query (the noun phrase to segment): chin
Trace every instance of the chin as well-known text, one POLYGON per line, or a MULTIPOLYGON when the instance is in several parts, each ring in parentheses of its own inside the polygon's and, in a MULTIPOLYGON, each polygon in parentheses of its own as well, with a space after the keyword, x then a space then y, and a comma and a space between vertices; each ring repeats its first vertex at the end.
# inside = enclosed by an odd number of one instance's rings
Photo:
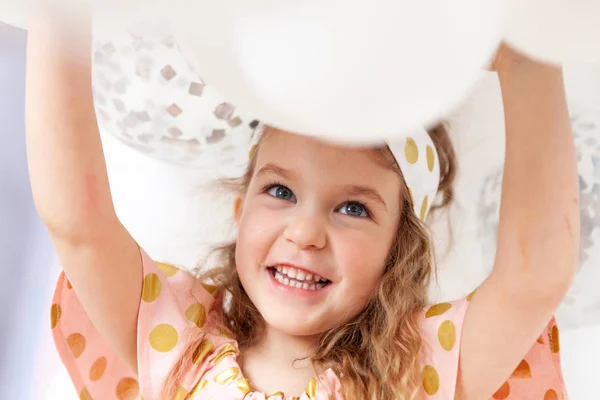
POLYGON ((261 313, 267 325, 271 328, 290 336, 314 336, 319 335, 334 327, 319 321, 306 321, 306 319, 299 318, 292 312, 270 310, 265 313, 261 313))

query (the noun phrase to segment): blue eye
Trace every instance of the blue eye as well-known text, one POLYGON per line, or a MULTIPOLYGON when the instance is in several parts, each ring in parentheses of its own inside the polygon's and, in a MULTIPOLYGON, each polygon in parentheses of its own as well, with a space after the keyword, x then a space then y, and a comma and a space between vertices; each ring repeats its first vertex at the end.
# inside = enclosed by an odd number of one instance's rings
POLYGON ((341 205, 339 209, 342 214, 346 214, 350 216, 363 218, 365 217, 369 217, 369 214, 366 208, 363 204, 356 202, 347 202, 341 205))
POLYGON ((267 189, 267 193, 274 197, 279 198, 290 201, 295 201, 295 196, 291 190, 285 186, 277 184, 276 184, 267 189))

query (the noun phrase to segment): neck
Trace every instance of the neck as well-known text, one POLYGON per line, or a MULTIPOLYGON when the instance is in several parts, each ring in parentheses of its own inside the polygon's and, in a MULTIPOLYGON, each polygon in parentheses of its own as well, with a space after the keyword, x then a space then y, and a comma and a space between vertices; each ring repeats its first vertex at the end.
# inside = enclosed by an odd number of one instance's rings
POLYGON ((254 347, 270 356, 278 355, 278 359, 283 363, 289 363, 298 359, 309 357, 317 344, 318 336, 292 336, 267 325, 266 333, 263 340, 254 347))
POLYGON ((304 391, 307 384, 312 378, 316 377, 316 373, 311 363, 310 357, 317 343, 318 337, 314 336, 291 336, 267 325, 263 339, 258 343, 242 351, 242 361, 244 374, 250 381, 253 389, 269 394, 282 391, 287 395, 299 395, 304 391))

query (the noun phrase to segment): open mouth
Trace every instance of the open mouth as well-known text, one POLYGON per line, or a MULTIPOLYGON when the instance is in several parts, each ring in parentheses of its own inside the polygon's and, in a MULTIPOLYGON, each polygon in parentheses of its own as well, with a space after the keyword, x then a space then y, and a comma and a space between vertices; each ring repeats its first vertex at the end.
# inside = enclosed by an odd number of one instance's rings
POLYGON ((273 266, 267 268, 276 281, 280 284, 294 288, 317 291, 322 289, 329 285, 331 281, 316 275, 309 274, 292 267, 282 266, 273 266))

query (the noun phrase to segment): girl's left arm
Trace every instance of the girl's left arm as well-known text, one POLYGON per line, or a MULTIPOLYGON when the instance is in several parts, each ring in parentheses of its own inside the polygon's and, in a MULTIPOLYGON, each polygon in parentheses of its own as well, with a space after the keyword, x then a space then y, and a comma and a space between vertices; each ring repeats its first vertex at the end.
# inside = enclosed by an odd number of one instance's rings
POLYGON ((576 155, 564 88, 562 72, 560 68, 535 62, 503 46, 497 58, 496 67, 501 83, 506 125, 506 151, 496 258, 492 272, 488 278, 476 291, 466 314, 462 333, 457 390, 457 399, 476 400, 489 399, 509 377, 544 329, 572 283, 577 264, 579 237, 579 194, 576 155))

